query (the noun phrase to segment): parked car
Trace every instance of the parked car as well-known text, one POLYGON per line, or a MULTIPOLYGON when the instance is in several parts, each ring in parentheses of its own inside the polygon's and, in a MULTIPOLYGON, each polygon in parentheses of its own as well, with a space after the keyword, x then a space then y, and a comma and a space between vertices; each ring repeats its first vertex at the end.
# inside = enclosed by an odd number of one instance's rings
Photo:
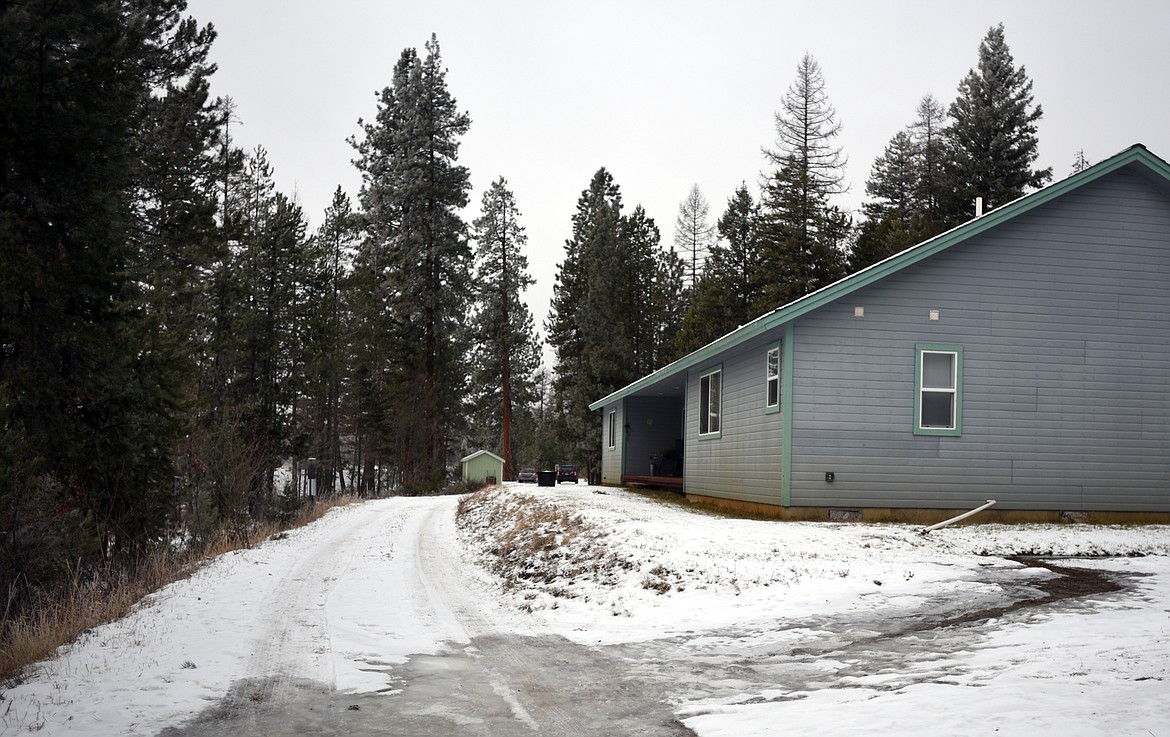
POLYGON ((533 467, 522 467, 517 475, 517 481, 520 483, 537 483, 538 478, 536 469, 533 467))
POLYGON ((574 465, 560 464, 556 466, 556 483, 566 483, 570 481, 576 485, 578 482, 578 476, 574 465))

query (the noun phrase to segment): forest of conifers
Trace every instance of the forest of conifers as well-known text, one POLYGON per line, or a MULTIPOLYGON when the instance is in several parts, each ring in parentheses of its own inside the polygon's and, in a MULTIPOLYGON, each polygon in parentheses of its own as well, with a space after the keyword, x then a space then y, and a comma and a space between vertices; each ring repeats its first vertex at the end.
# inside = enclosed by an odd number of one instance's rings
POLYGON ((1037 106, 1028 79, 1008 51, 1002 26, 990 29, 954 101, 946 105, 927 95, 872 168, 864 210, 855 217, 833 203, 843 186, 843 153, 835 143, 838 125, 817 60, 806 55, 776 113, 776 140, 764 148, 756 193, 743 185, 715 218, 697 185, 681 203, 670 244, 641 206, 624 212, 620 187, 603 167, 586 183, 574 213, 550 313, 540 324, 556 362, 546 369, 537 325, 522 296, 530 284, 521 205, 500 176, 477 203, 469 203, 469 171, 458 163, 459 142, 472 123, 447 86, 437 38, 402 52, 373 111, 351 142, 363 185, 353 197, 339 188, 314 231, 296 200, 277 190, 264 148, 244 151, 232 144, 233 104, 210 95, 212 26, 186 16, 185 0, 0 0, 0 550, 0 581, 16 604, 78 572, 176 542, 193 546, 217 531, 279 516, 301 502, 299 479, 308 458, 316 458, 318 494, 423 494, 457 488, 453 474, 467 449, 492 449, 513 466, 573 462, 591 471, 600 452, 600 421, 586 405, 763 313, 966 220, 975 196, 995 208, 1046 182, 1051 171, 1035 170, 1037 106))

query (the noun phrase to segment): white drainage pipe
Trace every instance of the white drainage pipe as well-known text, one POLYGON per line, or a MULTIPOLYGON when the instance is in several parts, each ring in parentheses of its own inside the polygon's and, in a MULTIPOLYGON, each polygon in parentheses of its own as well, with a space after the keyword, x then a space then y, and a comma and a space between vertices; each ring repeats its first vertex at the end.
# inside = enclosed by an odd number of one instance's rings
POLYGON ((935 530, 955 523, 970 517, 996 504, 996 500, 987 500, 986 503, 974 509, 957 516, 922 529, 919 534, 925 535, 935 530))

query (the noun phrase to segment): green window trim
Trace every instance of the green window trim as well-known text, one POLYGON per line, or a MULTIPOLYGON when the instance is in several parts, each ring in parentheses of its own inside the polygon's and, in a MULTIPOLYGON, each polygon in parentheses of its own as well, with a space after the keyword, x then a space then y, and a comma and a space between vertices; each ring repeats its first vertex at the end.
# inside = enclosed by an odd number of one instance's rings
POLYGON ((699 378, 699 431, 698 436, 700 440, 715 439, 721 437, 722 420, 722 364, 705 371, 699 378))
POLYGON ((914 435, 933 436, 962 436, 963 375, 963 347, 955 345, 925 344, 915 344, 915 375, 913 429, 914 435), (923 412, 931 413, 945 421, 923 422, 923 412), (937 372, 941 369, 949 371, 949 377, 939 379, 942 374, 930 378, 925 374, 937 372), (926 360, 931 360, 933 367, 928 371, 923 371, 926 360), (924 378, 928 381, 924 387, 924 378), (944 357, 949 357, 949 364, 944 357))
POLYGON ((776 343, 768 347, 766 352, 765 369, 765 413, 778 413, 783 405, 782 398, 782 364, 783 354, 782 343, 776 343))

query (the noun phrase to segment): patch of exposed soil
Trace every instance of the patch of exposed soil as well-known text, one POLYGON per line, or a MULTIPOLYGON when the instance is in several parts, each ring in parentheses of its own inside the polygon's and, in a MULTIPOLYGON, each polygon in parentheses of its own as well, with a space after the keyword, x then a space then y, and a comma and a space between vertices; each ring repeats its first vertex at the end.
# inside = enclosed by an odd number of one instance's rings
POLYGON ((983 609, 969 612, 929 625, 930 628, 967 624, 1004 616, 1009 613, 1030 607, 1042 606, 1063 600, 1096 594, 1120 591, 1123 587, 1101 571, 1063 566, 1036 558, 1018 556, 1009 559, 1029 567, 1046 569, 1057 575, 1029 585, 1041 591, 1042 596, 1017 600, 1004 606, 983 609))

